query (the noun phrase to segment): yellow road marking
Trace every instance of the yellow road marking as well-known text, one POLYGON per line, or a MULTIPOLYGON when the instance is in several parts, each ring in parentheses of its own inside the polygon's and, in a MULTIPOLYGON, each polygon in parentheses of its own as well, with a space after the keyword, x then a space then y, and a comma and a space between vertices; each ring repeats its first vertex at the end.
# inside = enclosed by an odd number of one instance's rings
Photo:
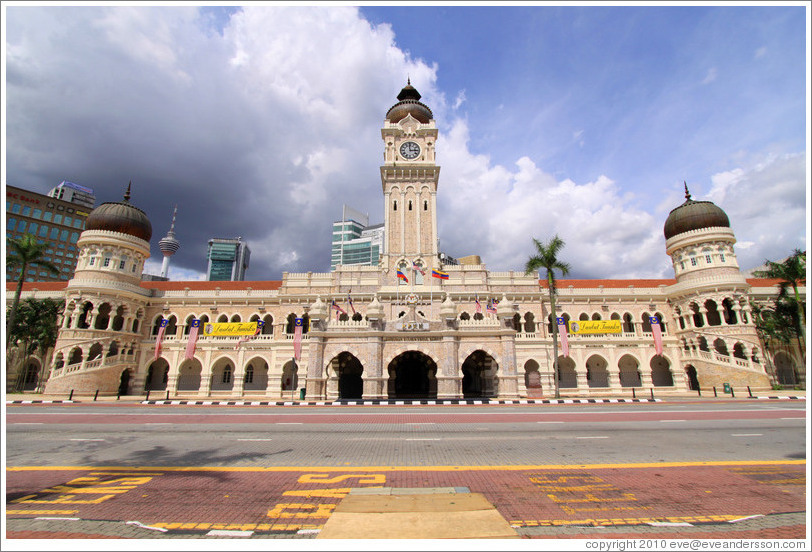
POLYGON ((85 471, 126 470, 131 473, 135 471, 160 471, 183 472, 208 471, 235 472, 363 472, 458 471, 495 471, 561 470, 628 469, 684 467, 745 466, 770 465, 805 465, 807 460, 767 460, 761 461, 739 460, 729 461, 700 461, 598 464, 584 464, 566 465, 562 464, 536 465, 436 466, 364 466, 360 467, 340 466, 290 466, 268 467, 228 467, 216 466, 174 467, 154 466, 136 467, 60 466, 6 466, 6 472, 37 471, 85 471))
POLYGON ((625 518, 599 519, 561 520, 514 520, 510 521, 511 525, 517 527, 532 527, 555 526, 580 525, 605 526, 636 525, 655 523, 694 523, 725 522, 743 518, 741 514, 736 515, 715 515, 672 517, 625 518))
POLYGON ((79 510, 6 510, 6 515, 47 515, 70 514, 75 514, 79 512, 79 510))

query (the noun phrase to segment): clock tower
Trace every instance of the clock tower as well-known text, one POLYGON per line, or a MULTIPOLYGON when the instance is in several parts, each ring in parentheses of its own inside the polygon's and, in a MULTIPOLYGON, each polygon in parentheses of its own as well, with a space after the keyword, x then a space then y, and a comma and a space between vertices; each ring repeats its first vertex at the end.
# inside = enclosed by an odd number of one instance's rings
POLYGON ((436 207, 436 195, 440 168, 435 164, 435 144, 438 133, 431 109, 419 101, 421 96, 408 80, 406 85, 397 96, 399 102, 389 109, 381 133, 384 144, 384 164, 380 167, 384 202, 385 239, 382 260, 383 268, 390 270, 402 267, 411 268, 413 262, 429 270, 438 267, 438 249, 436 207))

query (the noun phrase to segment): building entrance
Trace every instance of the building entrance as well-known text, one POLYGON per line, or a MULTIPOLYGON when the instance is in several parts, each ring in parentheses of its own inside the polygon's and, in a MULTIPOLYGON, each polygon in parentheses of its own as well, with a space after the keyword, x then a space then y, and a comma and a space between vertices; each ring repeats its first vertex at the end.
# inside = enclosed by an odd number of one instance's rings
POLYGON ((363 380, 362 378, 363 368, 359 360, 353 355, 344 351, 336 358, 337 364, 336 373, 338 377, 338 387, 339 399, 358 399, 362 398, 363 392, 363 380))
POLYGON ((437 385, 436 376, 437 368, 436 364, 428 355, 415 351, 408 351, 393 359, 388 368, 389 375, 388 386, 388 395, 390 399, 420 399, 437 398, 437 385))

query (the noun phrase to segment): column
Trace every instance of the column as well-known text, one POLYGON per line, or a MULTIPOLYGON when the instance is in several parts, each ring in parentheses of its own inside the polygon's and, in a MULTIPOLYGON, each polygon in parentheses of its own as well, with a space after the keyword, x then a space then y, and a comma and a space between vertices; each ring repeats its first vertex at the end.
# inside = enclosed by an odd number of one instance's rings
POLYGON ((503 362, 504 366, 500 366, 502 374, 499 378, 499 392, 498 396, 501 398, 518 398, 518 389, 515 347, 515 341, 513 335, 501 335, 503 362))
MULTIPOLYGON (((310 332, 308 343, 308 358, 306 371, 305 375, 306 379, 306 397, 314 399, 325 398, 323 384, 325 376, 323 365, 323 361, 325 342, 324 338, 320 335, 310 332)), ((337 399, 337 381, 336 379, 335 388, 335 396, 337 399)))
POLYGON ((244 394, 244 375, 245 351, 241 348, 238 352, 236 362, 235 360, 234 377, 232 388, 232 395, 235 397, 242 397, 244 394))
POLYGON ((442 357, 439 361, 437 379, 437 398, 441 399, 462 398, 462 391, 461 380, 462 382, 461 368, 458 364, 458 342, 454 335, 449 334, 443 336, 441 345, 443 353, 442 357))

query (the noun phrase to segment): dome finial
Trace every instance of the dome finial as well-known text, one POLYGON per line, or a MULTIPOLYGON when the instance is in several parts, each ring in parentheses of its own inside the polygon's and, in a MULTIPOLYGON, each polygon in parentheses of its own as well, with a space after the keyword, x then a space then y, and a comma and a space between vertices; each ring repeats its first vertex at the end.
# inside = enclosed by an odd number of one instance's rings
POLYGON ((684 181, 685 194, 686 200, 691 200, 691 196, 687 187, 687 183, 688 182, 684 181))
POLYGON ((410 85, 410 77, 408 73, 407 74, 407 85, 410 85))
POLYGON ((130 180, 126 191, 124 197, 124 201, 128 203, 131 195, 131 187, 132 183, 131 180, 130 180))

